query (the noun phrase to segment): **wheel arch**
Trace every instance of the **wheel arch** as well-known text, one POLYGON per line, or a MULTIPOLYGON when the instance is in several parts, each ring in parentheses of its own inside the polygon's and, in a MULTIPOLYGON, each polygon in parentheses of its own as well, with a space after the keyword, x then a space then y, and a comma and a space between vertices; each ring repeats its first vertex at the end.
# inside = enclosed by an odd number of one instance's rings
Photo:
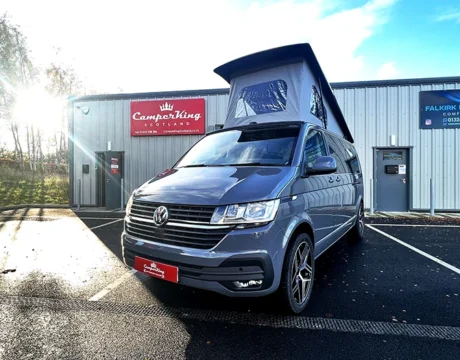
POLYGON ((311 240, 313 248, 313 252, 315 247, 314 233, 314 229, 312 223, 306 219, 304 219, 298 223, 293 229, 290 234, 285 234, 288 239, 284 247, 284 251, 282 265, 283 265, 286 259, 287 251, 290 245, 299 234, 304 233, 308 234, 311 240))

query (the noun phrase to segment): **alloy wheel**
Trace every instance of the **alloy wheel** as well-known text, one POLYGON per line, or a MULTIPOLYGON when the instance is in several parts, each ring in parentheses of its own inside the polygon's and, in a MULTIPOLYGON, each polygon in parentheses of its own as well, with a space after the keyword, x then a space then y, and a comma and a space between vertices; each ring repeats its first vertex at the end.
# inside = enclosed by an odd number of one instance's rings
POLYGON ((364 213, 362 205, 361 205, 359 209, 358 217, 359 227, 359 234, 362 236, 364 232, 364 225, 365 227, 364 220, 364 213))
POLYGON ((312 256, 310 247, 306 241, 300 243, 295 252, 294 259, 292 266, 292 293, 296 303, 300 305, 304 303, 308 296, 310 292, 310 288, 312 283, 312 256))

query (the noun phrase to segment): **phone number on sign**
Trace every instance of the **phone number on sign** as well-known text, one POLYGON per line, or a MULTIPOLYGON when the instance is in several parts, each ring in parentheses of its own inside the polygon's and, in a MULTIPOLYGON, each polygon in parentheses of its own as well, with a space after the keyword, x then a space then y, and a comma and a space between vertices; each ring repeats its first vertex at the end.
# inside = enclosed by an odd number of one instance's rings
POLYGON ((444 125, 460 125, 460 117, 454 117, 450 118, 443 118, 443 121, 444 125))

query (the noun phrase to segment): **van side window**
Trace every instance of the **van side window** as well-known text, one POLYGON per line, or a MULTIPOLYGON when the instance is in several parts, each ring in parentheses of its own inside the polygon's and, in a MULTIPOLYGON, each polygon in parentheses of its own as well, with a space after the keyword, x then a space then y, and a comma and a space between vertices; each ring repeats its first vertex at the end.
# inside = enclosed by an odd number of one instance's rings
POLYGON ((345 165, 345 156, 344 152, 345 150, 341 144, 341 140, 333 136, 326 133, 325 132, 325 137, 326 137, 329 148, 330 156, 334 157, 336 161, 337 165, 337 169, 336 173, 347 173, 349 172, 345 165))
POLYGON ((308 167, 312 166, 314 161, 320 156, 325 156, 327 155, 324 142, 322 135, 319 131, 315 130, 310 130, 307 135, 305 148, 304 152, 305 162, 308 167))
POLYGON ((345 142, 344 144, 345 148, 345 153, 346 157, 345 159, 345 163, 348 169, 348 172, 350 172, 356 175, 362 176, 361 172, 360 165, 356 150, 353 145, 350 144, 345 142))

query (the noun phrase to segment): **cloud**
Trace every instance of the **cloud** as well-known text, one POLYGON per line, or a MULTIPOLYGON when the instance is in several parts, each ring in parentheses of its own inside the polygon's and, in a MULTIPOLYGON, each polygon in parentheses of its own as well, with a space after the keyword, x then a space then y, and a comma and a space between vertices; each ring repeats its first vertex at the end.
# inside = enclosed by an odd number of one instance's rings
POLYGON ((390 79, 394 79, 398 72, 395 66, 394 62, 384 63, 378 70, 377 73, 377 78, 380 80, 390 79))
POLYGON ((310 42, 329 81, 364 80, 365 57, 358 54, 358 48, 384 24, 395 0, 368 0, 363 6, 344 8, 338 0, 281 0, 275 1, 217 0, 191 1, 185 0, 151 1, 132 0, 128 2, 80 0, 70 11, 65 1, 47 0, 30 2, 27 9, 18 5, 16 0, 3 0, 14 20, 22 25, 23 30, 29 38, 35 57, 45 63, 53 57, 52 44, 61 47, 66 60, 71 61, 89 85, 101 92, 116 92, 119 87, 128 92, 227 87, 227 83, 212 72, 214 68, 234 58, 265 49, 300 42, 310 42))
POLYGON ((437 21, 441 22, 442 21, 455 21, 456 23, 460 23, 460 10, 450 9, 452 10, 447 11, 443 14, 439 16, 438 15, 437 21))

